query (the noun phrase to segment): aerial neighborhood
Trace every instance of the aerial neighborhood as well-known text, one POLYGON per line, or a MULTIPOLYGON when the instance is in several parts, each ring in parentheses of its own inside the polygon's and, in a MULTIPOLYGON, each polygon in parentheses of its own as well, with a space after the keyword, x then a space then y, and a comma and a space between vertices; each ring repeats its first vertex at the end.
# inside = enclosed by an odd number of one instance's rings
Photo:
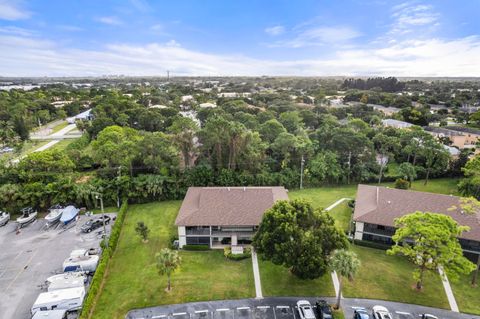
POLYGON ((3 114, 0 201, 2 212, 0 216, 0 312, 2 318, 212 318, 338 318, 379 319, 421 316, 428 318, 461 318, 462 314, 480 315, 478 277, 480 261, 480 111, 470 112, 480 104, 480 81, 407 80, 392 78, 352 79, 348 78, 204 77, 114 77, 83 79, 3 79, 0 106, 3 114))

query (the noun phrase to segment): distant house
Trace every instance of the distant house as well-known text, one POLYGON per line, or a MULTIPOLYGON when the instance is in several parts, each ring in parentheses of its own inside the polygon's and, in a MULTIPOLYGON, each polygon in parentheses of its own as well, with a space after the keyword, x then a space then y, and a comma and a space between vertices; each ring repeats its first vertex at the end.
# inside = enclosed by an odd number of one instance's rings
POLYGON ((262 219, 264 212, 273 206, 277 200, 288 200, 287 190, 283 187, 189 187, 180 209, 175 224, 178 228, 179 246, 190 245, 208 245, 212 248, 222 248, 229 245, 233 246, 249 244, 262 219))
POLYGON ((214 103, 206 102, 208 103, 203 103, 199 104, 199 107, 202 108, 215 108, 218 106, 214 103))
POLYGON ((463 133, 445 128, 441 127, 437 127, 427 126, 428 127, 424 127, 424 130, 433 136, 437 138, 437 139, 446 137, 451 141, 452 145, 460 149, 464 149, 466 142, 466 137, 463 133))
POLYGON ((187 102, 188 101, 193 100, 193 96, 191 95, 185 95, 181 97, 181 101, 183 102, 187 102))
POLYGON ((165 109, 169 107, 165 105, 161 105, 157 104, 155 105, 148 106, 150 107, 148 108, 159 109, 165 109))
POLYGON ((372 104, 368 104, 366 105, 373 108, 373 109, 381 112, 387 116, 391 116, 394 114, 398 113, 400 110, 399 108, 393 107, 387 107, 382 105, 372 104))
POLYGON ((401 129, 409 128, 415 125, 412 124, 407 122, 406 122, 393 119, 386 119, 382 120, 382 125, 385 127, 391 127, 401 129))
POLYGON ((480 139, 480 130, 478 129, 471 128, 467 127, 455 126, 447 126, 446 129, 462 133, 465 137, 465 146, 468 147, 468 146, 473 147, 480 139))
POLYGON ((355 224, 354 239, 377 242, 388 244, 394 244, 391 237, 395 234, 394 219, 417 211, 438 213, 451 216, 455 220, 461 225, 470 226, 470 231, 464 233, 460 236, 459 240, 466 256, 474 260, 480 257, 480 213, 474 214, 467 214, 461 211, 459 197, 455 196, 430 193, 406 190, 394 189, 384 187, 365 185, 358 185, 355 207, 353 218, 355 224))

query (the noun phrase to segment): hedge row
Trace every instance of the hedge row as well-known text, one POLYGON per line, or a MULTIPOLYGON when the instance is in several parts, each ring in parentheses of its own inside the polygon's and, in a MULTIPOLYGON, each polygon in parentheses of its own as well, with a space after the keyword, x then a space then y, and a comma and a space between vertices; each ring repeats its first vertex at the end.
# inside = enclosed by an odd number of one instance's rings
POLYGON ((98 293, 102 282, 104 278, 105 273, 108 263, 114 252, 117 246, 119 237, 126 214, 128 208, 128 204, 125 199, 119 211, 115 222, 112 228, 109 240, 109 246, 103 250, 100 260, 94 275, 86 298, 84 302, 82 310, 79 319, 86 319, 91 317, 94 308, 94 304, 97 298, 98 293))
POLYGON ((185 245, 181 248, 184 250, 195 251, 203 251, 210 250, 210 249, 209 245, 185 245))
POLYGON ((393 246, 391 245, 376 242, 361 240, 359 240, 355 239, 354 242, 355 245, 372 248, 376 249, 387 250, 391 248, 393 246))

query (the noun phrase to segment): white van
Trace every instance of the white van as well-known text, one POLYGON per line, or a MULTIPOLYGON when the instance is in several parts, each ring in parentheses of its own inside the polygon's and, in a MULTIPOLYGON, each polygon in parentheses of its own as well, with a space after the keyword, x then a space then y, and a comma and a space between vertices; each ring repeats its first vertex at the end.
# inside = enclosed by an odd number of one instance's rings
POLYGON ((67 311, 65 310, 48 310, 46 311, 37 311, 33 316, 31 319, 67 319, 67 311))
POLYGON ((82 307, 85 295, 85 291, 84 287, 79 287, 77 288, 73 288, 65 289, 42 293, 38 296, 36 300, 31 309, 31 314, 33 315, 39 311, 55 310, 59 309, 61 310, 72 311, 80 309, 82 307))

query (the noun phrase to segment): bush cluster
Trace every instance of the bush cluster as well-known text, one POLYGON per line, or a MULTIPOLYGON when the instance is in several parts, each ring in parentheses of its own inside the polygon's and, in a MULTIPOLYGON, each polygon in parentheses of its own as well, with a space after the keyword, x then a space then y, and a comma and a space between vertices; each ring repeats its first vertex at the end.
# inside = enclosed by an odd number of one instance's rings
POLYGON ((210 250, 210 247, 207 245, 185 245, 181 248, 184 250, 193 251, 203 251, 210 250))
POLYGON ((230 247, 225 247, 224 250, 224 256, 227 258, 231 260, 235 260, 236 261, 246 259, 251 257, 251 248, 244 248, 244 253, 240 254, 233 254, 230 247))
POLYGON ((85 319, 89 318, 94 306, 95 301, 105 274, 106 269, 109 261, 113 254, 117 246, 120 233, 128 208, 128 204, 125 199, 119 211, 115 222, 112 228, 108 246, 103 251, 98 265, 94 275, 80 314, 80 319, 85 319))

